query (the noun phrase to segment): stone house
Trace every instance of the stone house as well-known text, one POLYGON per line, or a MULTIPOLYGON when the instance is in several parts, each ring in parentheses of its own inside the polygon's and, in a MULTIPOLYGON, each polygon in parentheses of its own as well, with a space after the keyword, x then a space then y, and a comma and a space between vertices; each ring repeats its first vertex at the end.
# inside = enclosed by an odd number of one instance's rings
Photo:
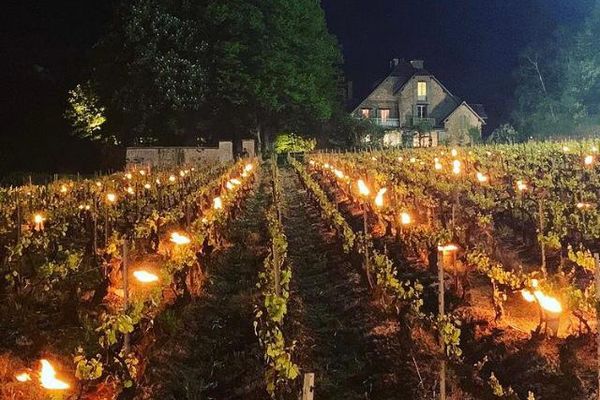
POLYGON ((385 129, 384 145, 391 146, 402 144, 417 147, 435 146, 451 138, 466 138, 471 130, 476 129, 480 134, 487 117, 481 104, 469 104, 454 95, 433 75, 425 69, 422 60, 407 61, 395 59, 390 63, 391 70, 388 76, 376 86, 368 96, 352 109, 352 115, 357 118, 367 119, 385 129))

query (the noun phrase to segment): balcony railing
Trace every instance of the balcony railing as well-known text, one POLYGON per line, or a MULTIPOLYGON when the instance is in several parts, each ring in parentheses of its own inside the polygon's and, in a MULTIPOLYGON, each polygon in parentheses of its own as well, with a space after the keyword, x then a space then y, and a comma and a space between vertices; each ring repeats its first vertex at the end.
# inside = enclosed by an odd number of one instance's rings
POLYGON ((397 118, 388 118, 384 119, 380 118, 372 118, 371 120, 376 124, 383 127, 398 127, 399 125, 399 119, 397 118))
POLYGON ((370 121, 375 124, 384 127, 398 127, 400 126, 399 119, 397 118, 384 118, 386 119, 378 118, 366 118, 361 116, 356 118, 359 119, 366 120, 370 121))
POLYGON ((412 126, 417 126, 423 124, 428 124, 432 126, 432 127, 436 125, 436 119, 434 118, 427 118, 414 116, 410 116, 408 119, 409 124, 412 126))

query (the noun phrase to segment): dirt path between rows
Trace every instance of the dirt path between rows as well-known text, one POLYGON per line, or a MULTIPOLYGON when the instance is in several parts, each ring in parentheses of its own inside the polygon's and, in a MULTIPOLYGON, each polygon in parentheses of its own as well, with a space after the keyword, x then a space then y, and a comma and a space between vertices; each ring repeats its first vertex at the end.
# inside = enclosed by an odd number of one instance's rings
POLYGON ((376 305, 359 271, 352 267, 348 256, 344 254, 335 233, 329 229, 315 205, 310 202, 295 172, 288 168, 281 170, 283 190, 283 224, 289 244, 288 251, 293 270, 290 311, 287 318, 287 335, 297 342, 296 352, 302 372, 315 372, 315 399, 323 400, 332 399, 413 399, 412 391, 416 386, 407 344, 402 342, 400 323, 394 318, 384 315, 376 305))
POLYGON ((266 239, 264 209, 269 194, 263 181, 250 195, 243 209, 230 224, 225 236, 230 245, 214 252, 208 264, 208 280, 205 284, 202 295, 181 309, 165 311, 157 320, 158 342, 154 345, 142 386, 143 390, 138 399, 184 400, 217 399, 264 400, 268 398, 263 380, 264 366, 261 350, 254 332, 253 321, 257 277, 266 253, 265 245, 266 239))

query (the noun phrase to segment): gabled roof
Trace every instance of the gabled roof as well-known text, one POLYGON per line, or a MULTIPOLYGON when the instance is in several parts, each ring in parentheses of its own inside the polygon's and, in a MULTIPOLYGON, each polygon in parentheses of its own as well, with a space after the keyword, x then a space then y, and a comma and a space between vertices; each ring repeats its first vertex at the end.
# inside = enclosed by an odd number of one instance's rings
POLYGON ((393 90, 393 94, 395 94, 402 90, 411 79, 416 76, 427 76, 436 81, 445 92, 446 92, 457 101, 459 100, 434 76, 427 70, 423 68, 416 68, 412 63, 401 59, 397 65, 393 67, 389 74, 383 79, 375 84, 367 96, 358 101, 352 102, 351 106, 352 110, 352 113, 356 112, 359 106, 375 92, 388 78, 393 77, 397 78, 397 81, 393 90))
POLYGON ((426 70, 422 68, 415 68, 411 63, 404 60, 399 60, 398 64, 392 68, 389 74, 375 85, 368 95, 356 103, 352 104, 352 113, 356 112, 359 106, 377 90, 388 78, 393 77, 398 78, 394 92, 395 93, 403 86, 414 76, 418 74, 420 76, 430 76, 431 74, 426 70))
POLYGON ((481 104, 476 104, 470 105, 465 101, 461 103, 445 117, 442 120, 445 122, 463 105, 473 113, 484 125, 486 124, 487 116, 483 107, 481 104), (478 109, 478 111, 475 110, 478 109))

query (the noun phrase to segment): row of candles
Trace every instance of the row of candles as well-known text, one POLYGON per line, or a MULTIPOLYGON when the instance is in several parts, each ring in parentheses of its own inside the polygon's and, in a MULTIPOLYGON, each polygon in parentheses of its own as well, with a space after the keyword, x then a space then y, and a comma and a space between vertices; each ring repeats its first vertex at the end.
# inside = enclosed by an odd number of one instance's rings
MULTIPOLYGON (((559 300, 542 292, 538 287, 539 282, 533 278, 532 282, 533 292, 527 289, 521 291, 523 298, 528 302, 537 302, 541 308, 550 313, 556 314, 562 312, 562 307, 559 300)), ((333 166, 328 163, 319 164, 323 169, 332 171, 337 178, 350 182, 350 178, 342 171, 333 166)), ((355 180, 358 193, 366 199, 370 196, 371 191, 363 179, 355 180)), ((384 196, 387 192, 387 188, 383 187, 378 190, 373 200, 374 205, 378 208, 384 207, 384 196)), ((407 226, 413 222, 411 215, 406 211, 402 211, 399 216, 400 223, 407 226)), ((439 246, 438 250, 444 254, 458 251, 459 247, 453 244, 439 246)), ((520 179, 517 183, 517 187, 519 191, 526 190, 528 186, 520 179)), ((460 173, 460 161, 455 160, 453 171, 456 174, 460 173)), ((487 177, 479 172, 477 172, 478 181, 483 182, 487 182, 487 177)), ((590 206, 588 203, 578 203, 577 208, 586 208, 590 206)), ((310 159, 309 164, 313 166, 317 165, 316 161, 310 159)), ((436 158, 435 162, 438 162, 436 158)))
MULTIPOLYGON (((35 374, 30 370, 19 372, 15 374, 15 379, 19 382, 27 382, 32 381, 32 374, 38 377, 40 386, 45 389, 52 391, 61 391, 68 390, 71 386, 67 381, 57 378, 57 373, 54 367, 48 359, 40 359, 40 371, 35 374)), ((132 275, 140 284, 157 284, 160 280, 159 276, 153 272, 143 268, 139 268, 132 271, 132 275)), ((169 241, 176 247, 189 245, 192 241, 190 237, 185 233, 174 231, 170 234, 169 241)), ((46 217, 41 213, 37 213, 33 215, 34 228, 36 231, 43 230, 46 217)), ((224 184, 228 191, 232 191, 243 183, 239 178, 231 178, 224 184)), ((223 209, 223 201, 220 195, 213 199, 213 209, 218 210, 223 209)), ((248 177, 253 168, 253 164, 249 163, 244 166, 240 178, 244 178, 248 177)), ((117 195, 113 193, 106 193, 106 201, 110 204, 117 202, 117 195)), ((126 178, 131 180, 131 173, 127 173, 126 178)), ((177 179, 172 174, 170 181, 177 179)), ((141 175, 145 175, 144 171, 140 171, 141 175)), ((158 180, 156 184, 161 184, 158 180)))

